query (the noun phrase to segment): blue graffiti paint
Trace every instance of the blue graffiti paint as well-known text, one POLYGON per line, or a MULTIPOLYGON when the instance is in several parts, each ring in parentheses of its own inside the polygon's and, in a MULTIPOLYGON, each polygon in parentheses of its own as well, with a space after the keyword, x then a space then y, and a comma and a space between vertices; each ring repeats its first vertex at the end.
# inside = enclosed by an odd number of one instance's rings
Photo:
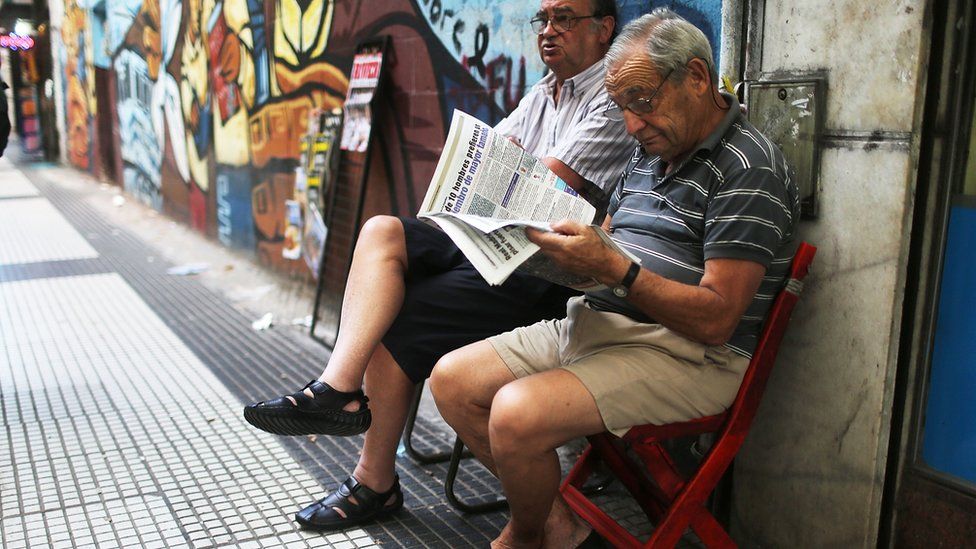
POLYGON ((249 19, 247 26, 251 31, 253 42, 253 57, 255 65, 255 107, 265 104, 270 97, 270 74, 269 47, 265 27, 264 1, 258 0, 247 0, 249 19))
MULTIPOLYGON (((199 126, 193 134, 193 142, 199 158, 205 158, 209 152, 212 139, 213 127, 213 113, 214 109, 211 101, 206 101, 205 106, 199 109, 199 126)), ((210 94, 208 92, 208 99, 210 94)))
POLYGON ((668 7, 702 30, 711 44, 713 57, 716 63, 719 64, 719 50, 721 43, 721 16, 722 0, 680 0, 664 1, 642 0, 617 0, 620 27, 657 7, 668 7))
POLYGON ((474 92, 446 74, 439 73, 440 87, 443 91, 443 103, 444 111, 449 116, 456 108, 490 124, 497 124, 504 116, 503 112, 497 107, 487 102, 483 94, 474 92))
POLYGON ((149 79, 147 62, 132 50, 122 50, 115 59, 114 65, 117 81, 117 111, 119 120, 121 155, 124 164, 123 177, 126 190, 154 208, 162 210, 162 198, 160 192, 160 169, 162 153, 158 144, 150 113, 150 104, 154 82, 149 79))
POLYGON ((254 250, 256 240, 251 200, 252 186, 252 171, 248 168, 237 168, 226 166, 218 166, 216 178, 216 203, 218 234, 218 238, 224 245, 247 250, 254 250))
POLYGON ((135 18, 142 6, 143 0, 110 0, 107 4, 107 26, 105 38, 109 52, 114 53, 120 48, 124 41, 125 37, 135 18))
POLYGON ((90 23, 91 37, 93 56, 93 65, 102 69, 109 69, 111 66, 111 58, 106 50, 105 43, 106 38, 105 34, 107 21, 106 0, 98 0, 92 5, 88 15, 90 23))
POLYGON ((535 2, 521 3, 509 2, 506 9, 499 9, 497 0, 415 0, 418 9, 432 32, 455 60, 484 88, 504 87, 506 90, 490 89, 497 107, 508 110, 514 106, 510 99, 513 95, 516 100, 524 95, 526 88, 545 75, 546 69, 537 52, 536 39, 528 23, 538 6, 535 2), (499 80, 499 66, 507 69, 510 65, 516 67, 515 73, 520 74, 524 66, 525 76, 523 81, 508 82, 499 80))

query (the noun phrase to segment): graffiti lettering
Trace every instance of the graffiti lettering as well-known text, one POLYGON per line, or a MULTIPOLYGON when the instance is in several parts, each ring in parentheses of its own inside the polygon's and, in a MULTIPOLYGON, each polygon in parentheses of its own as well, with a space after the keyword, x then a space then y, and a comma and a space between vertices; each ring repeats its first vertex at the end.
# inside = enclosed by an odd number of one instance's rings
POLYGON ((455 23, 451 38, 456 52, 460 52, 462 47, 459 35, 464 32, 465 28, 465 23, 463 20, 459 20, 455 23))
POLYGON ((487 91, 495 98, 495 102, 503 107, 506 112, 513 110, 517 105, 521 97, 521 91, 526 87, 526 65, 524 56, 520 58, 517 82, 513 81, 512 75, 513 61, 510 57, 499 56, 488 63, 487 68, 487 91))
POLYGON ((488 49, 489 41, 489 30, 486 24, 482 23, 477 26, 474 37, 474 55, 467 59, 467 66, 477 68, 481 77, 484 78, 486 74, 486 67, 484 61, 484 56, 488 49))
POLYGON ((442 9, 441 0, 433 0, 430 4, 429 17, 432 23, 437 23, 440 17, 442 9))
POLYGON ((527 55, 535 50, 535 37, 526 23, 533 12, 531 5, 522 5, 501 11, 496 0, 419 0, 417 3, 431 30, 454 56, 464 70, 483 86, 500 111, 510 111, 524 93, 524 83, 537 80, 545 74, 545 67, 537 55, 527 55), (513 69, 519 72, 513 76, 513 69))

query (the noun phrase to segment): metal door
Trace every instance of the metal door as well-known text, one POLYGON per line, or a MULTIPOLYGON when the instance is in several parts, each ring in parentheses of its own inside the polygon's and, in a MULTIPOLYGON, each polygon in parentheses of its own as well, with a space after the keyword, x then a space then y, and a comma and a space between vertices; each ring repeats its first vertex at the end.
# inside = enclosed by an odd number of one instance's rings
POLYGON ((916 200, 902 330, 899 373, 896 381, 892 440, 883 509, 884 519, 879 545, 899 547, 968 547, 976 535, 976 41, 973 37, 975 6, 970 2, 946 1, 932 3, 930 66, 923 117, 916 200))

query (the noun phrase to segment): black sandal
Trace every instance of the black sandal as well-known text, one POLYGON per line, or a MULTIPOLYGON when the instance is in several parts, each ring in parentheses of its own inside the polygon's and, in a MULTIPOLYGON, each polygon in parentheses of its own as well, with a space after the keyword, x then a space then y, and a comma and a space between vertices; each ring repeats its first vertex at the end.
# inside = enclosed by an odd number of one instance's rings
POLYGON ((389 515, 399 510, 403 505, 403 497, 398 476, 395 476, 393 485, 387 492, 377 493, 357 481, 354 477, 350 476, 336 491, 296 513, 295 519, 303 528, 317 530, 332 530, 343 529, 369 522, 389 515))
POLYGON ((354 392, 341 392, 322 382, 313 380, 300 391, 289 396, 295 400, 295 404, 286 396, 249 405, 244 408, 244 419, 258 429, 278 435, 302 435, 317 434, 339 436, 350 436, 364 433, 371 425, 371 413, 367 405, 368 399, 360 389, 354 392), (351 412, 341 409, 354 400, 360 403, 359 409, 351 412), (304 389, 310 389, 314 396, 310 397, 304 393, 304 389))

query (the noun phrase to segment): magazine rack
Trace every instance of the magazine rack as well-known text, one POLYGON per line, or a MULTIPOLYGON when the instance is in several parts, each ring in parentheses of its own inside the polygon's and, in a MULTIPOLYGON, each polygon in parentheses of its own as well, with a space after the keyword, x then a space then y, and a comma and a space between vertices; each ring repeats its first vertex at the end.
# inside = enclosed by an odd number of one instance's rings
POLYGON ((330 233, 318 264, 317 283, 309 331, 311 337, 329 347, 335 344, 334 335, 338 333, 339 316, 344 288, 363 214, 363 209, 372 159, 373 142, 377 136, 372 130, 376 105, 385 100, 385 81, 390 37, 384 36, 358 43, 351 70, 350 81, 344 106, 343 127, 336 177, 332 184, 326 205, 330 233), (327 318, 336 319, 330 330, 334 337, 328 340, 315 334, 320 320, 320 311, 324 305, 330 312, 327 318))

